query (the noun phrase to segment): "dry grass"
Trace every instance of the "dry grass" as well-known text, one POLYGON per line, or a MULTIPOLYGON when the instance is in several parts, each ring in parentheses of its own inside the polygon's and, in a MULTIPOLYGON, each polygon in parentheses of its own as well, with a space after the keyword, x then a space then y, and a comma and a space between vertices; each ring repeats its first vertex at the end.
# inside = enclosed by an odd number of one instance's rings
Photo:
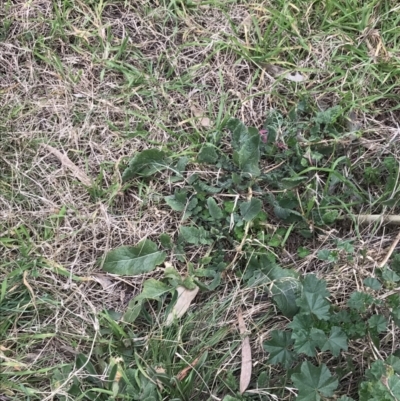
MULTIPOLYGON (((397 112, 394 98, 387 90, 398 93, 396 78, 388 71, 385 76, 374 61, 349 58, 346 46, 357 48, 365 36, 346 35, 346 30, 317 31, 317 19, 310 6, 306 11, 286 10, 294 19, 282 34, 279 21, 269 35, 269 42, 260 40, 258 30, 264 31, 275 20, 268 2, 257 4, 245 1, 225 5, 211 2, 193 7, 164 7, 162 1, 98 3, 87 0, 59 1, 38 0, 5 2, 0 0, 0 19, 4 21, 0 31, 0 220, 1 278, 8 276, 7 299, 13 300, 13 321, 0 327, 2 368, 8 377, 0 391, 9 400, 28 396, 28 388, 33 399, 58 399, 46 369, 74 361, 77 352, 94 352, 97 340, 104 346, 109 338, 100 330, 98 313, 106 309, 124 311, 129 300, 140 291, 145 276, 138 278, 108 277, 105 288, 92 278, 101 271, 98 261, 106 252, 121 245, 134 244, 145 238, 157 239, 160 233, 175 234, 180 224, 180 215, 169 212, 160 201, 162 195, 174 193, 166 175, 159 179, 124 187, 120 171, 127 158, 139 150, 160 144, 177 152, 196 152, 211 130, 218 131, 227 115, 236 116, 248 125, 262 128, 267 110, 278 109, 285 112, 306 92, 321 109, 348 98, 348 109, 356 109, 364 137, 346 151, 362 173, 366 160, 377 166, 386 155, 393 154, 397 159, 397 112), (263 66, 266 61, 298 68, 313 77, 303 88, 270 76, 263 66), (66 155, 93 183, 90 191, 41 144, 48 144, 66 155), (202 126, 194 114, 194 107, 210 119, 211 126, 202 126), (292 31, 300 30, 309 52, 301 41, 292 37, 292 31), (346 71, 346 75, 335 72, 335 64, 346 71), (387 80, 381 87, 377 83, 382 76, 387 80), (63 276, 57 266, 62 266, 67 273, 63 276)), ((295 254, 298 242, 279 253, 281 266, 294 266, 302 273, 313 272, 325 279, 337 306, 344 305, 350 293, 363 288, 362 279, 370 276, 394 239, 396 232, 366 227, 357 233, 346 229, 329 232, 309 243, 312 254, 301 261, 295 254), (355 240, 354 260, 347 261, 345 255, 333 266, 317 259, 318 248, 331 246, 335 237, 355 240)), ((218 298, 230 300, 223 313, 215 317, 221 326, 232 327, 229 339, 240 343, 234 324, 237 305, 244 305, 244 317, 252 332, 252 343, 258 372, 267 369, 262 344, 272 330, 283 326, 284 318, 265 319, 274 306, 253 290, 242 290, 236 282, 227 281, 218 298)), ((347 377, 348 392, 352 394, 368 362, 363 356, 367 349, 378 357, 390 355, 396 347, 397 329, 392 328, 377 356, 372 342, 355 342, 350 344, 348 353, 357 369, 347 377)), ((238 347, 222 346, 223 341, 212 346, 224 374, 239 369, 238 347)), ((398 50, 391 41, 386 46, 393 68, 398 50)), ((218 389, 223 392, 219 379, 209 383, 210 394, 218 389)), ((280 399, 294 399, 289 390, 280 399)), ((375 34, 375 46, 383 41, 375 34)), ((282 372, 270 370, 272 377, 282 372)), ((264 394, 261 388, 253 393, 264 394)))

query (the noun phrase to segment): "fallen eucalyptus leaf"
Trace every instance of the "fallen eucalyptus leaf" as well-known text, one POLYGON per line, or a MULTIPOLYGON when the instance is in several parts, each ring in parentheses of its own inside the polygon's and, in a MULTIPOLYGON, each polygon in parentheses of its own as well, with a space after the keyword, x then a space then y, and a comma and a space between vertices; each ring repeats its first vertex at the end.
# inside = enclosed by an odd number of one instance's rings
POLYGON ((179 318, 183 316, 190 306, 192 301, 196 296, 200 288, 196 286, 194 289, 190 290, 182 286, 178 286, 176 289, 178 293, 177 301, 172 310, 168 315, 166 321, 167 326, 173 322, 175 318, 179 318))
POLYGON ((250 344, 249 337, 245 335, 247 331, 241 310, 239 308, 238 315, 238 320, 240 335, 244 336, 242 340, 242 359, 241 364, 240 387, 240 394, 243 394, 247 388, 250 382, 252 370, 252 362, 251 349, 250 344))

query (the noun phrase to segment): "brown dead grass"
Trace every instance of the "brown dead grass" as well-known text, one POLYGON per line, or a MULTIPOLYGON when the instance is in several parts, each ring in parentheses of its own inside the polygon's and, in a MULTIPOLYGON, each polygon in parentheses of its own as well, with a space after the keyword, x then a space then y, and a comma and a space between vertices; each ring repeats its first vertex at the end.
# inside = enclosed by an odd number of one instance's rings
MULTIPOLYGON (((222 106, 223 115, 234 114, 247 124, 261 128, 266 110, 277 107, 284 111, 289 102, 288 89, 230 50, 224 51, 216 44, 234 34, 227 17, 218 7, 205 6, 196 14, 178 20, 165 9, 138 2, 105 5, 100 12, 93 6, 77 0, 73 8, 64 14, 65 20, 58 19, 54 2, 16 0, 6 6, 0 2, 0 17, 11 20, 5 39, 0 44, 0 136, 1 140, 0 171, 2 176, 0 202, 0 236, 13 237, 21 225, 29 231, 30 258, 61 265, 71 274, 87 278, 100 271, 98 261, 107 251, 122 245, 135 244, 145 238, 156 239, 162 231, 174 235, 181 218, 160 208, 158 197, 173 190, 162 180, 150 182, 141 188, 134 186, 123 192, 119 167, 126 157, 145 147, 152 141, 177 148, 190 147, 191 136, 203 138, 208 127, 197 126, 189 106, 196 104, 214 124, 222 106), (75 165, 94 182, 103 173, 97 186, 114 191, 95 198, 41 143, 50 145, 69 157, 75 165), (115 62, 119 67, 132 68, 132 77, 109 65, 125 37, 128 45, 115 62), (57 224, 49 218, 57 213, 66 206, 66 215, 57 224), (145 137, 129 137, 129 133, 139 129, 146 132, 145 137), (43 227, 51 227, 52 235, 43 240, 43 227)), ((14 359, 24 361, 30 369, 38 365, 52 366, 64 361, 73 361, 76 353, 92 348, 93 333, 98 331, 97 313, 105 309, 124 310, 128 301, 139 292, 145 277, 124 279, 109 276, 113 286, 106 290, 96 281, 78 282, 41 266, 35 275, 29 275, 27 280, 33 291, 31 322, 22 329, 16 325, 9 333, 5 345, 14 359), (32 342, 22 350, 18 346, 21 336, 47 332, 54 335, 32 342), (51 296, 58 306, 40 307, 40 314, 35 313, 34 305, 45 294, 51 296)), ((327 280, 334 301, 343 305, 351 291, 362 289, 362 279, 370 276, 392 240, 394 234, 383 229, 372 236, 366 227, 356 245, 355 255, 367 248, 367 260, 358 256, 350 263, 342 260, 333 267, 315 259, 317 250, 335 237, 336 233, 330 232, 316 241, 309 259, 298 262, 292 250, 280 257, 283 266, 295 266, 301 273, 313 272, 327 280)), ((298 67, 322 69, 316 81, 325 79, 324 70, 332 52, 345 43, 347 38, 332 37, 330 41, 316 41, 312 57, 301 61, 298 67)), ((379 122, 364 114, 362 124, 376 127, 365 143, 371 144, 363 157, 376 157, 376 147, 381 149, 398 133, 389 120, 379 122)), ((249 12, 255 12, 263 23, 269 22, 259 6, 245 4, 231 7, 228 15, 235 25, 244 24, 240 40, 251 43, 252 30, 247 25, 249 12)), ((259 302, 255 293, 239 292, 234 302, 245 305, 244 317, 250 328, 253 320, 274 306, 268 301, 259 302)), ((363 351, 373 345, 353 343, 348 353, 361 370, 348 378, 350 388, 358 380, 364 366, 363 351)), ((261 346, 271 329, 283 326, 277 319, 271 327, 258 328, 252 340, 256 359, 266 360, 261 346)), ((393 337, 387 338, 380 354, 390 353, 395 346, 397 331, 393 330, 393 337)), ((18 250, 11 247, 2 251, 2 261, 15 261, 18 250)), ((316 100, 325 104, 336 103, 333 95, 316 94, 316 100)), ((48 381, 43 377, 43 394, 51 394, 48 381)), ((233 324, 235 318, 226 316, 225 324, 233 324)))

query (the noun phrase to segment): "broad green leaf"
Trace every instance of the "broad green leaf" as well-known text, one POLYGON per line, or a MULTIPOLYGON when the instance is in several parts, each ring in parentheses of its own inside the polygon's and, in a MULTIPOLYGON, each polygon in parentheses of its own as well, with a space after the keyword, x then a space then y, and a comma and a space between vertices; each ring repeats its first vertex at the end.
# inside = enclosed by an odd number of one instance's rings
POLYGON ((240 401, 240 399, 238 398, 233 397, 229 395, 226 395, 223 399, 222 401, 240 401))
POLYGON ((180 234, 184 241, 190 244, 197 245, 205 245, 210 244, 213 242, 210 238, 209 232, 207 231, 202 227, 196 228, 198 227, 190 226, 181 226, 180 229, 180 234))
POLYGON ((340 354, 340 350, 342 349, 346 351, 348 347, 347 344, 347 337, 346 335, 341 328, 335 326, 331 328, 331 330, 330 335, 321 349, 321 351, 325 351, 330 350, 334 356, 338 356, 340 354))
POLYGON ((317 252, 318 259, 321 260, 327 261, 332 263, 337 261, 338 260, 337 251, 333 251, 325 249, 322 249, 317 252))
POLYGON ((199 192, 201 193, 201 192, 213 194, 217 194, 217 193, 221 192, 222 188, 215 187, 207 184, 206 182, 202 181, 199 180, 193 184, 194 189, 199 192))
POLYGON ((398 308, 396 308, 392 310, 390 315, 392 318, 395 324, 399 327, 400 327, 400 309, 398 308))
POLYGON ((314 328, 309 328, 305 330, 292 331, 292 338, 294 341, 294 350, 299 354, 303 353, 309 357, 315 356, 316 352, 316 347, 321 348, 326 341, 326 335, 322 330, 314 328))
POLYGON ((291 177, 283 178, 280 182, 281 187, 285 189, 292 189, 298 186, 308 179, 307 177, 302 176, 298 176, 296 177, 291 177))
POLYGON ((387 267, 384 267, 382 271, 382 277, 385 281, 394 282, 394 283, 400 281, 400 276, 398 275, 393 271, 387 267))
MULTIPOLYGON (((76 360, 76 367, 79 369, 83 368, 90 374, 96 378, 97 378, 98 374, 94 366, 87 356, 81 353, 77 355, 76 360)), ((96 379, 96 381, 100 382, 101 381, 96 379)))
POLYGON ((335 123, 339 116, 342 115, 342 109, 340 105, 336 105, 325 110, 318 112, 317 113, 314 119, 318 124, 330 125, 335 123))
POLYGON ((247 222, 248 222, 254 219, 260 212, 262 207, 262 203, 260 199, 254 198, 253 198, 249 201, 241 203, 240 208, 240 212, 243 219, 247 222))
POLYGON ((362 382, 359 388, 359 396, 358 401, 397 401, 390 394, 387 386, 380 381, 372 382, 362 382))
POLYGON ((388 379, 388 386, 392 395, 394 396, 396 400, 399 400, 400 398, 400 377, 395 374, 393 375, 391 375, 388 379))
POLYGON ((364 284, 364 285, 374 290, 380 290, 382 286, 381 283, 375 278, 369 277, 363 280, 364 284))
POLYGON ((400 307, 400 294, 398 293, 397 293, 387 296, 387 305, 391 308, 395 309, 399 309, 400 307))
POLYGON ((392 367, 393 367, 394 371, 398 374, 400 374, 400 358, 393 355, 391 355, 387 358, 386 363, 392 367))
POLYGON ((227 129, 231 130, 232 136, 232 146, 234 150, 238 151, 240 148, 243 140, 247 137, 248 133, 247 127, 238 119, 232 118, 227 122, 227 129))
POLYGON ((254 177, 260 175, 260 170, 258 166, 258 161, 255 160, 259 160, 259 148, 258 150, 259 142, 259 137, 258 133, 248 138, 248 141, 244 143, 239 151, 234 151, 233 156, 233 162, 238 166, 239 170, 243 173, 247 173, 254 177))
POLYGON ((181 174, 185 171, 186 167, 187 164, 189 160, 188 157, 184 156, 178 159, 178 161, 175 166, 175 170, 176 170, 181 174))
POLYGON ((392 260, 391 258, 390 265, 391 269, 397 273, 399 273, 400 275, 400 253, 393 253, 392 260))
POLYGON ((309 333, 308 331, 300 330, 302 331, 293 332, 292 334, 292 338, 294 341, 294 351, 299 354, 304 354, 311 357, 315 356, 316 352, 316 344, 313 343, 309 333))
POLYGON ((310 250, 304 247, 300 246, 297 250, 297 254, 300 258, 304 258, 308 256, 309 254, 310 256, 310 250))
POLYGON ((353 246, 352 241, 346 240, 339 240, 337 243, 337 247, 344 250, 348 253, 350 254, 354 253, 355 249, 354 248, 354 244, 353 246))
POLYGON ((260 157, 260 152, 259 148, 260 144, 260 135, 257 129, 251 127, 247 128, 239 119, 232 119, 228 121, 227 127, 232 133, 232 146, 234 150, 233 161, 243 173, 248 173, 254 177, 260 175, 259 163, 260 157))
POLYGON ((171 237, 168 234, 164 233, 160 235, 159 239, 160 239, 161 246, 167 249, 171 249, 173 245, 171 237))
POLYGON ((301 298, 297 300, 297 305, 301 308, 302 312, 311 313, 318 317, 318 319, 323 320, 329 320, 330 316, 329 309, 330 311, 330 304, 327 300, 317 293, 304 292, 301 298))
POLYGON ((171 290, 172 288, 171 286, 159 281, 155 279, 149 279, 144 282, 144 283, 142 292, 137 296, 133 299, 139 300, 143 299, 144 300, 150 299, 155 300, 159 300, 160 297, 171 290))
POLYGON ((388 321, 384 316, 380 315, 374 315, 368 319, 368 325, 371 329, 375 329, 378 333, 384 332, 387 328, 387 325, 388 321))
POLYGON ((127 323, 132 323, 136 320, 140 313, 143 305, 143 300, 139 300, 137 301, 133 298, 128 304, 127 308, 123 316, 122 320, 127 323))
POLYGON ((313 321, 312 317, 308 314, 297 314, 293 319, 288 325, 288 327, 292 329, 294 332, 303 330, 304 331, 309 331, 310 329, 313 325, 313 321))
POLYGON ((140 375, 140 390, 139 398, 135 397, 138 401, 156 401, 160 399, 157 392, 157 387, 155 383, 147 377, 143 376, 145 375, 140 375))
POLYGON ((365 372, 365 378, 367 381, 362 382, 359 388, 359 401, 392 401, 400 399, 400 389, 399 376, 395 373, 396 369, 393 370, 389 362, 393 357, 389 357, 385 362, 380 360, 373 362, 370 369, 365 372))
POLYGON ((156 266, 164 262, 167 253, 159 251, 156 244, 149 240, 145 240, 134 246, 123 246, 109 252, 108 252, 104 261, 103 268, 107 272, 120 275, 138 275, 149 272, 155 269, 156 266))
POLYGON ((381 380, 381 377, 385 374, 387 369, 385 363, 381 360, 377 360, 379 361, 374 361, 371 365, 370 369, 367 369, 365 376, 368 380, 381 380))
POLYGON ((221 281, 221 273, 212 269, 208 269, 198 268, 200 269, 196 269, 194 273, 196 277, 201 277, 212 278, 213 280, 209 283, 207 284, 203 281, 201 281, 195 280, 195 283, 203 290, 213 291, 214 289, 218 287, 221 281))
POLYGON ((131 160, 128 167, 124 171, 122 177, 124 183, 135 176, 142 176, 146 177, 164 169, 168 167, 166 156, 164 152, 157 149, 147 149, 135 155, 131 160))
POLYGON ((269 381, 270 377, 269 372, 267 373, 266 371, 262 371, 259 375, 257 379, 257 387, 260 388, 264 388, 269 387, 269 381))
POLYGON ((175 191, 174 195, 169 195, 164 198, 167 204, 175 211, 181 212, 185 209, 187 200, 187 191, 185 190, 175 190, 175 191))
POLYGON ((277 217, 283 220, 287 219, 290 215, 291 214, 291 210, 286 208, 281 207, 279 204, 275 204, 274 207, 274 212, 277 217))
POLYGON ((338 386, 338 380, 332 377, 332 375, 324 363, 318 367, 312 365, 310 362, 307 361, 302 363, 301 368, 301 373, 296 373, 291 376, 292 381, 298 390, 298 395, 296 399, 299 401, 319 401, 323 397, 331 397, 338 386))
POLYGON ((191 216, 198 204, 198 198, 195 196, 192 196, 187 204, 185 212, 183 218, 182 216, 182 221, 184 221, 188 219, 191 216))
POLYGON ((208 209, 212 218, 215 220, 219 220, 223 218, 223 213, 220 207, 218 206, 216 201, 211 197, 210 196, 207 200, 208 209))
POLYGON ((291 277, 286 277, 278 280, 274 280, 272 285, 270 287, 269 291, 273 300, 277 306, 284 316, 291 318, 297 313, 299 309, 297 305, 296 306, 296 301, 299 296, 301 288, 301 284, 298 280, 291 277))
POLYGON ((247 269, 243 277, 249 287, 256 287, 265 286, 265 290, 270 294, 273 300, 284 315, 288 317, 292 317, 298 312, 298 308, 295 302, 301 291, 301 285, 298 278, 298 273, 290 269, 284 269, 272 262, 267 255, 261 255, 259 256, 254 256, 250 258, 247 269))
POLYGON ((289 350, 292 346, 293 342, 291 338, 291 333, 289 332, 277 331, 275 330, 271 332, 271 339, 265 342, 264 343, 263 347, 266 351, 270 353, 269 357, 268 362, 272 364, 277 364, 281 363, 284 367, 288 368, 294 360, 293 352, 289 350))
POLYGON ((322 215, 322 219, 323 223, 329 225, 329 224, 333 224, 337 219, 339 215, 339 211, 337 210, 329 210, 322 215))
POLYGON ((218 154, 214 146, 208 143, 207 143, 202 146, 202 147, 198 155, 197 160, 200 163, 214 164, 217 162, 218 158, 218 154))
POLYGON ((118 363, 113 362, 115 363, 112 365, 108 375, 107 379, 110 383, 114 381, 118 370, 118 363))
POLYGON ((313 327, 310 331, 310 337, 317 347, 322 348, 322 347, 326 342, 327 338, 324 332, 321 330, 313 327))
POLYGON ((329 291, 327 291, 326 286, 326 282, 327 281, 318 279, 316 275, 314 274, 307 274, 304 279, 302 284, 303 284, 304 291, 307 292, 320 295, 323 297, 329 297, 330 295, 329 291))
POLYGON ((192 210, 198 205, 198 198, 194 196, 189 200, 189 201, 187 205, 187 210, 191 211, 192 210))
POLYGON ((176 286, 181 285, 183 280, 181 275, 177 270, 177 269, 171 266, 169 266, 164 269, 164 277, 169 280, 169 283, 174 287, 178 287, 176 286))
POLYGON ((366 311, 369 306, 372 305, 373 301, 373 297, 370 295, 366 293, 360 292, 353 292, 350 297, 350 298, 347 303, 349 307, 358 311, 362 313, 366 311))
POLYGON ((123 321, 133 323, 139 315, 144 301, 149 299, 154 300, 159 300, 161 296, 173 289, 171 286, 154 279, 149 279, 144 282, 143 289, 141 293, 132 299, 129 303, 126 311, 123 317, 123 321))

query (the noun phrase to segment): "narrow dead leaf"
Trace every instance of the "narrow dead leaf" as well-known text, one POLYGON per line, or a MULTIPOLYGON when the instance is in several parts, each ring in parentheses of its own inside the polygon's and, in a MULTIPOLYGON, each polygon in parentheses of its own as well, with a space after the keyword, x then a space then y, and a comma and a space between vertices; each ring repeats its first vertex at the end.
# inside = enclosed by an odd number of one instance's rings
POLYGON ((291 72, 284 74, 284 76, 283 77, 288 80, 294 82, 302 82, 306 79, 303 75, 298 72, 291 72))
POLYGON ((2 360, 2 366, 6 367, 6 366, 10 367, 15 370, 18 371, 22 370, 22 368, 26 368, 28 366, 24 363, 8 357, 1 352, 0 353, 0 360, 2 360))
POLYGON ((280 75, 285 72, 285 70, 279 66, 271 64, 266 64, 262 63, 262 65, 267 72, 274 77, 276 77, 280 75))
POLYGON ((201 126, 206 128, 211 126, 211 122, 209 118, 207 117, 202 117, 200 120, 200 124, 201 126))
MULTIPOLYGON (((155 372, 159 374, 165 374, 166 372, 165 368, 164 368, 160 366, 156 366, 155 368, 155 372)), ((164 387, 162 383, 159 379, 156 379, 156 383, 158 387, 161 391, 165 388, 164 387)))
POLYGON ((250 344, 249 338, 246 334, 247 330, 245 324, 242 314, 242 312, 239 308, 238 313, 238 321, 240 334, 243 336, 242 343, 242 359, 241 364, 240 387, 240 394, 243 394, 247 388, 249 384, 251 379, 252 367, 252 360, 250 344))
POLYGON ((51 146, 43 143, 43 147, 59 159, 63 166, 64 166, 70 170, 77 179, 87 186, 91 186, 91 181, 89 177, 70 160, 66 155, 62 153, 58 150, 51 146))
POLYGON ((183 369, 176 375, 176 379, 180 381, 184 380, 192 369, 196 366, 200 358, 200 356, 198 356, 192 363, 183 369))
POLYGON ((193 115, 193 116, 198 118, 203 116, 204 115, 204 111, 200 108, 195 106, 195 105, 192 104, 190 108, 193 115))
POLYGON ((196 296, 199 290, 199 286, 192 290, 189 290, 182 286, 177 287, 178 296, 177 301, 172 310, 167 317, 166 322, 167 327, 173 322, 175 317, 178 318, 182 317, 189 307, 191 303, 196 296))
POLYGON ((163 366, 158 366, 156 367, 155 368, 155 372, 161 374, 165 374, 166 372, 165 368, 161 367, 163 366))
POLYGON ((355 111, 351 111, 348 115, 346 119, 346 127, 348 132, 353 132, 357 131, 361 128, 361 124, 359 120, 357 118, 357 114, 355 111))
POLYGON ((377 150, 382 148, 382 144, 378 141, 370 140, 368 140, 364 138, 360 138, 360 144, 367 149, 371 151, 377 151, 377 150))
POLYGON ((28 272, 26 269, 23 274, 23 283, 28 290, 31 295, 31 299, 34 306, 36 309, 35 295, 33 290, 27 279, 28 272))
POLYGON ((264 65, 263 65, 266 71, 271 75, 276 78, 280 76, 281 76, 286 79, 293 82, 302 82, 306 80, 306 77, 298 72, 295 72, 289 71, 277 65, 270 64, 266 64, 264 65))
POLYGON ((242 21, 240 25, 248 29, 251 28, 252 24, 252 16, 251 14, 247 14, 245 18, 242 21))
POLYGON ((368 31, 365 37, 365 41, 369 50, 369 55, 376 61, 381 58, 383 61, 387 61, 390 59, 390 55, 385 46, 380 33, 378 29, 373 29, 368 31))
POLYGON ((206 128, 211 126, 211 122, 209 118, 204 116, 205 113, 201 108, 194 105, 192 105, 191 108, 190 108, 194 117, 198 118, 200 125, 206 128))
POLYGON ((103 290, 107 290, 108 289, 113 285, 113 281, 105 275, 101 274, 94 274, 93 276, 92 274, 92 279, 97 282, 102 286, 103 290))

